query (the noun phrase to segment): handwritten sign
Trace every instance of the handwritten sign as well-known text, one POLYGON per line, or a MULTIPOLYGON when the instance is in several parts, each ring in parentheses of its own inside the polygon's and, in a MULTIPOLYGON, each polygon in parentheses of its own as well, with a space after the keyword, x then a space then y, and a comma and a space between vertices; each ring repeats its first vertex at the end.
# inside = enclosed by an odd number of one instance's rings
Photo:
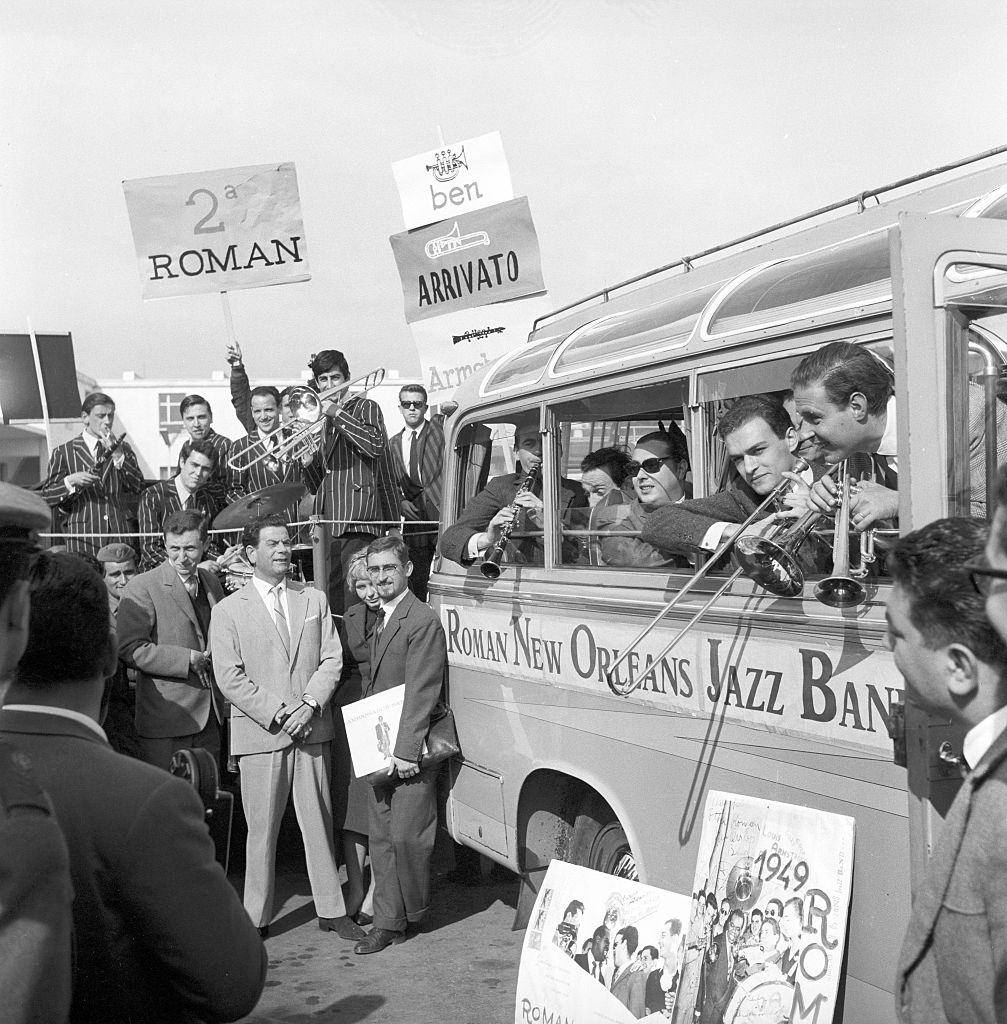
POLYGON ((393 164, 392 169, 400 195, 406 228, 411 229, 513 199, 513 192, 509 169, 499 132, 494 132, 419 154, 393 164))
POLYGON ((420 229, 395 235, 390 239, 402 283, 406 319, 408 323, 457 311, 544 292, 538 242, 527 199, 523 197, 420 229))
POLYGON ((307 252, 294 163, 283 163, 123 181, 123 185, 145 299, 258 287, 310 280, 307 252))
MULTIPOLYGON (((653 631, 617 670, 618 683, 640 682, 627 700, 706 719, 717 709, 728 722, 757 725, 759 729, 871 751, 890 761, 892 747, 886 728, 894 704, 900 702, 904 683, 889 652, 864 653, 858 658, 847 657, 842 643, 817 637, 798 644, 745 635, 731 637, 694 627, 670 656, 654 661, 675 630, 674 622, 653 631)), ((441 608, 450 664, 580 690, 609 693, 605 672, 638 632, 632 623, 590 622, 560 614, 513 616, 505 609, 458 607, 444 603, 441 608)))

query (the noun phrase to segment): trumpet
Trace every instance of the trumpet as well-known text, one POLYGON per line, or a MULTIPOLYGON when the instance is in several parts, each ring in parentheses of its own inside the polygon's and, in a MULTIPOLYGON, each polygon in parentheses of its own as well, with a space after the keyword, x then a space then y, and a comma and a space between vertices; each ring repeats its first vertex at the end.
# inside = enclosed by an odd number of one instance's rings
POLYGON ((495 580, 499 578, 503 571, 500 564, 510 537, 516 527, 519 518, 521 506, 517 504, 516 498, 532 489, 541 477, 542 465, 539 461, 529 469, 518 488, 515 497, 515 501, 511 504, 512 511, 511 520, 502 526, 498 540, 489 550, 486 556, 480 565, 480 572, 486 579, 495 580))
POLYGON ((384 368, 378 368, 352 382, 346 382, 319 393, 309 386, 294 387, 289 396, 289 408, 293 418, 289 423, 280 425, 235 457, 228 459, 228 466, 236 472, 242 472, 267 459, 298 458, 310 456, 319 448, 324 427, 324 404, 345 395, 337 406, 341 409, 349 398, 360 398, 383 382, 386 372, 384 368), (352 395, 345 394, 351 389, 356 389, 352 395), (276 445, 271 447, 275 439, 276 445))

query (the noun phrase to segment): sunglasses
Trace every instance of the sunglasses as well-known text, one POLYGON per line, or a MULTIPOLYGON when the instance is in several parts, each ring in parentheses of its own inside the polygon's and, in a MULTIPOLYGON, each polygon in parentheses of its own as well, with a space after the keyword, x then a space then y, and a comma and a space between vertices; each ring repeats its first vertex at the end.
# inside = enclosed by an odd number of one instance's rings
POLYGON ((990 593, 994 580, 1007 580, 1007 570, 994 569, 981 562, 967 562, 962 567, 969 575, 972 584, 977 593, 985 597, 990 593))
POLYGON ((630 478, 637 476, 641 469, 645 472, 652 475, 657 474, 660 470, 663 463, 672 460, 672 456, 657 457, 646 459, 641 462, 631 461, 627 464, 627 473, 630 478))
POLYGON ((427 402, 419 401, 409 401, 405 400, 400 402, 400 408, 406 408, 417 409, 426 407, 427 402))

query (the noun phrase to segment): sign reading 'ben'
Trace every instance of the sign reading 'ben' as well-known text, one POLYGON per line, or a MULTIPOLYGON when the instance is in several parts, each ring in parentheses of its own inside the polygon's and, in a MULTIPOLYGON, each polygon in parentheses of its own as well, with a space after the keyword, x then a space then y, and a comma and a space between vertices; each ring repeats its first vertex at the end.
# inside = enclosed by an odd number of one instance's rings
POLYGON ((123 181, 123 186, 138 260, 144 299, 307 281, 310 277, 294 163, 283 163, 123 181))

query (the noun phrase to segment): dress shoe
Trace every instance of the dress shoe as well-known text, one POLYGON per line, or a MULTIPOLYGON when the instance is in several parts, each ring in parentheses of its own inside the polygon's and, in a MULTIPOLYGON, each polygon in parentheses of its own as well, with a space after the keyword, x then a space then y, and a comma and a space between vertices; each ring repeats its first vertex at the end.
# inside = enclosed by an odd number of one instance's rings
POLYGON ((364 939, 365 931, 347 915, 335 918, 318 918, 319 929, 323 931, 335 931, 342 939, 353 940, 364 939))
POLYGON ((373 916, 362 911, 360 911, 355 916, 354 914, 353 919, 358 924, 362 926, 367 926, 373 924, 373 916))
POLYGON ((258 926, 258 933, 261 939, 266 940, 269 936, 269 925, 258 926))
POLYGON ((354 952, 361 955, 378 952, 393 944, 398 944, 404 941, 406 937, 404 932, 375 927, 355 945, 354 952))

